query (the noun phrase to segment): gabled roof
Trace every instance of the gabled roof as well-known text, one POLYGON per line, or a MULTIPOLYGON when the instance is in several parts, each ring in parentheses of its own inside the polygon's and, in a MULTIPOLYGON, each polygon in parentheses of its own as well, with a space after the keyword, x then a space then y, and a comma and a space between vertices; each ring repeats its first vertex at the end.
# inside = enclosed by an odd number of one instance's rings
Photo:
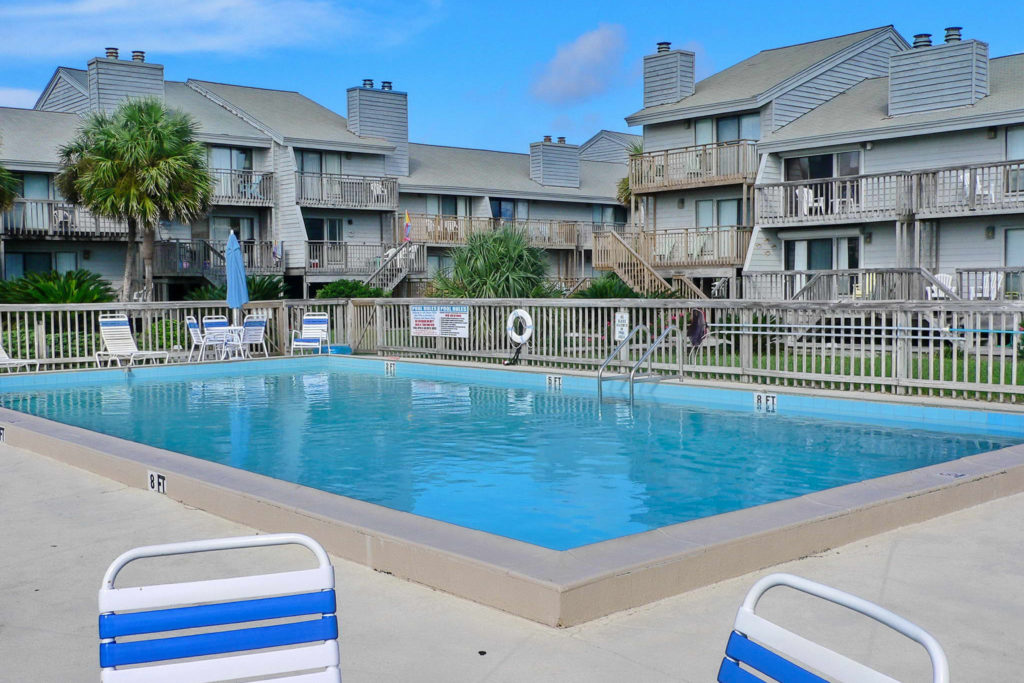
POLYGON ((525 154, 412 143, 410 147, 410 176, 398 178, 401 192, 430 192, 545 200, 605 203, 615 203, 616 184, 625 174, 622 164, 580 160, 580 188, 544 186, 530 179, 530 154, 525 154))
POLYGON ((274 138, 279 137, 284 144, 351 151, 383 154, 394 151, 395 145, 383 139, 357 136, 348 130, 345 118, 297 92, 224 84, 189 79, 188 86, 219 101, 225 106, 239 110, 243 117, 274 138))
POLYGON ((56 171, 59 164, 58 148, 74 138, 82 121, 79 115, 71 113, 42 111, 27 109, 0 107, 0 164, 11 170, 27 170, 56 171))
POLYGON ((876 78, 863 81, 850 89, 762 139, 758 144, 759 151, 775 151, 941 132, 1024 122, 1024 53, 991 59, 989 63, 989 95, 972 105, 894 116, 888 116, 888 78, 876 78))
POLYGON ((592 145, 602 140, 609 140, 622 147, 627 150, 631 145, 642 143, 643 137, 639 135, 602 129, 588 140, 580 145, 580 153, 584 152, 592 145))
POLYGON ((74 69, 67 67, 58 67, 48 82, 46 87, 37 99, 34 108, 39 107, 41 103, 45 101, 57 84, 61 82, 66 82, 79 91, 88 98, 88 88, 87 73, 82 70, 74 69))
POLYGON ((675 103, 647 107, 627 117, 626 122, 630 125, 635 125, 664 122, 713 113, 756 108, 775 96, 798 85, 814 75, 817 67, 839 53, 860 49, 861 43, 871 43, 891 35, 906 46, 906 42, 891 25, 835 37, 762 51, 753 56, 696 83, 694 94, 675 103))
POLYGON ((180 110, 192 116, 199 125, 198 139, 204 142, 244 144, 248 146, 270 147, 273 138, 194 90, 181 82, 165 81, 165 103, 168 107, 180 110))

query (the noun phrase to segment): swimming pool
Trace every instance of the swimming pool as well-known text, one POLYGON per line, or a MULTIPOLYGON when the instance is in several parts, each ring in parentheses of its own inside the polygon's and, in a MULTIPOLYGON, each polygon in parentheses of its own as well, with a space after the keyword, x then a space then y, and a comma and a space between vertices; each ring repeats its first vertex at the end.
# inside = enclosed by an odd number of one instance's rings
POLYGON ((384 363, 344 359, 305 359, 293 362, 169 368, 161 372, 115 372, 5 378, 0 406, 399 510, 556 550, 568 549, 956 459, 1021 443, 1021 415, 985 419, 981 413, 782 396, 776 414, 754 414, 750 392, 645 385, 643 392, 666 400, 639 401, 632 408, 620 399, 596 400, 591 379, 563 377, 552 386, 543 375, 400 364, 395 377, 384 363))

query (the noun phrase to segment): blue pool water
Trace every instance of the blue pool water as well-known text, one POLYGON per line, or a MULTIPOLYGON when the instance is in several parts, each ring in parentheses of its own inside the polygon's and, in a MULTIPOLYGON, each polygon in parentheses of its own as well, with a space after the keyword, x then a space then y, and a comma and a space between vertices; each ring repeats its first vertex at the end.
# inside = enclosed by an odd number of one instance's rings
POLYGON ((622 400, 599 403, 592 395, 386 376, 376 367, 374 373, 318 366, 268 373, 258 371, 163 381, 158 373, 126 382, 122 377, 83 386, 3 392, 0 404, 51 419, 416 514, 560 550, 933 464, 1022 442, 1020 438, 952 433, 639 401, 632 411, 622 400))

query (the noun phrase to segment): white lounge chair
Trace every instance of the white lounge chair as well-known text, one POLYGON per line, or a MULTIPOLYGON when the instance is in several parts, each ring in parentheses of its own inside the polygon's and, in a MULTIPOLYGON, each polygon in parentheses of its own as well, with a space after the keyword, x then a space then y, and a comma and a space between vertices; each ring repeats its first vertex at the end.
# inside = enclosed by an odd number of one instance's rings
POLYGON ((943 288, 955 294, 955 287, 953 274, 938 273, 934 276, 936 281, 943 286, 941 287, 930 285, 925 288, 926 296, 927 300, 934 300, 947 299, 948 297, 943 288))
POLYGON ((109 367, 116 363, 120 367, 123 360, 127 360, 129 365, 134 365, 137 359, 144 361, 148 359, 155 361, 162 358, 166 363, 169 357, 168 351, 140 351, 132 334, 128 317, 124 314, 101 314, 99 318, 100 333, 105 350, 96 352, 95 359, 98 367, 102 367, 102 360, 106 359, 109 367))
POLYGON ((300 330, 293 330, 291 349, 291 354, 294 355, 296 349, 319 349, 328 343, 329 315, 325 312, 306 312, 303 316, 300 330))
POLYGON ((10 371, 33 365, 37 371, 39 361, 35 359, 17 359, 10 357, 6 350, 0 345, 0 369, 5 369, 10 371))
POLYGON ((194 354, 198 351, 197 360, 202 362, 205 358, 205 352, 208 347, 214 347, 219 349, 222 354, 224 343, 221 338, 207 338, 203 333, 195 316, 187 315, 185 318, 186 324, 192 343, 188 357, 187 362, 191 362, 194 354))
POLYGON ((760 580, 751 588, 738 612, 717 679, 721 683, 759 682, 764 680, 748 671, 756 671, 780 683, 825 681, 818 675, 811 673, 808 668, 838 683, 897 683, 892 678, 781 627, 755 614, 756 605, 765 592, 776 586, 786 586, 850 609, 876 620, 922 645, 931 659, 933 683, 949 683, 948 663, 943 649, 933 636, 909 621, 871 602, 833 588, 791 574, 772 574, 760 580))
POLYGON ((266 345, 265 334, 267 323, 267 316, 259 314, 247 314, 243 322, 243 328, 240 338, 236 341, 227 341, 225 350, 228 355, 233 355, 237 353, 240 357, 251 358, 254 349, 261 349, 265 357, 269 357, 269 353, 266 345))
MULTIPOLYGON (((201 683, 239 679, 341 683, 333 567, 324 549, 314 540, 301 534, 272 534, 156 545, 129 550, 116 559, 106 571, 99 594, 99 658, 104 683, 183 682, 201 683), (118 572, 134 560, 247 548, 260 548, 293 544, 303 546, 313 553, 317 561, 316 568, 229 578, 115 588, 118 572)), ((147 559, 147 567, 160 559, 147 559)))

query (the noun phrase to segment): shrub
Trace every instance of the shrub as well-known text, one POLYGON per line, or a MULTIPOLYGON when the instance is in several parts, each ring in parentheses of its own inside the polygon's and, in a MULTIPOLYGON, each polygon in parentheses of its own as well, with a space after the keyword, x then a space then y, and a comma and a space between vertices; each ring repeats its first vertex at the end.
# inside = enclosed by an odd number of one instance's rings
POLYGON ((339 279, 324 286, 317 291, 316 298, 322 299, 335 298, 378 298, 390 296, 390 293, 382 289, 369 286, 357 280, 353 280, 339 279))
MULTIPOLYGON (((278 275, 247 276, 247 285, 250 301, 263 301, 284 298, 286 291, 286 286, 282 277, 278 275)), ((227 285, 218 285, 206 284, 193 289, 182 298, 188 301, 208 301, 225 300, 227 296, 227 285)))
POLYGON ((0 283, 0 302, 13 304, 70 303, 95 303, 113 301, 114 293, 109 284, 98 274, 80 269, 63 273, 52 271, 44 273, 30 273, 20 278, 0 283))
POLYGON ((592 281, 588 288, 573 293, 572 298, 585 299, 602 299, 639 298, 639 294, 633 290, 613 272, 607 272, 592 281))
POLYGON ((147 338, 152 340, 152 349, 157 350, 172 350, 176 348, 185 348, 187 336, 185 327, 182 322, 176 320, 166 319, 164 320, 155 322, 150 325, 147 338))
POLYGON ((466 246, 451 250, 453 265, 449 272, 437 274, 433 281, 435 295, 441 297, 464 298, 539 298, 556 296, 557 292, 546 280, 547 258, 543 249, 530 246, 524 233, 509 225, 499 230, 469 235, 466 246))

